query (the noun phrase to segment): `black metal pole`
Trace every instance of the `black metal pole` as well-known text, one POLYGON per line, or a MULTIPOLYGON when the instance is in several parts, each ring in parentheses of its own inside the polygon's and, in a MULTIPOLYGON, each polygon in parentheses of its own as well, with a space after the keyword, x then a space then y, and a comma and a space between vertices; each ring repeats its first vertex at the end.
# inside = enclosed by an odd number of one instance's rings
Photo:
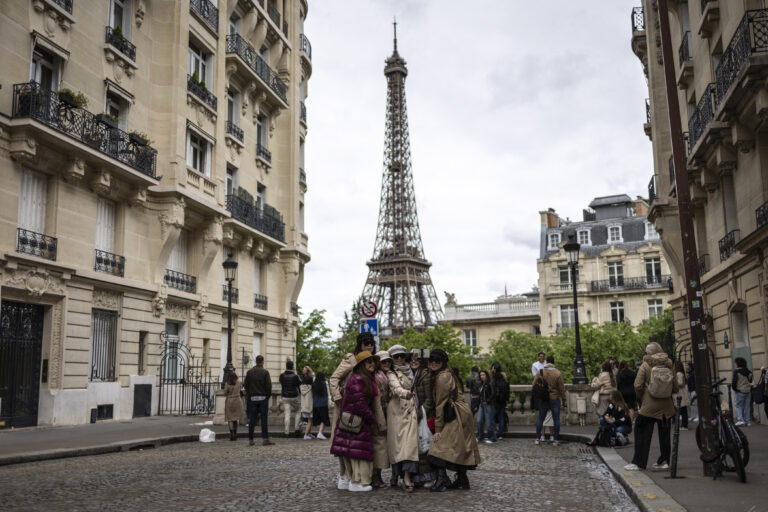
POLYGON ((571 276, 573 292, 574 319, 575 325, 575 352, 573 380, 573 384, 587 384, 585 364, 582 353, 580 338, 578 314, 577 287, 577 281, 576 276, 578 263, 570 263, 571 269, 571 276))
POLYGON ((232 351, 231 347, 232 329, 232 280, 227 278, 228 311, 227 351, 227 362, 223 370, 222 390, 226 379, 226 376, 229 372, 234 370, 232 363, 232 351))

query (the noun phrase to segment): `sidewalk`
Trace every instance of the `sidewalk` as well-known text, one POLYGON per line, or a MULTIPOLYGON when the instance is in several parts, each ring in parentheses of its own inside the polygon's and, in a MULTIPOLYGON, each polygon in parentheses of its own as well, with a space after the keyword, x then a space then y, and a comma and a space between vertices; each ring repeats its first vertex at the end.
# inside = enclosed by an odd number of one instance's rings
MULTIPOLYGON (((747 470, 747 484, 740 483, 734 473, 726 473, 722 479, 714 481, 709 477, 704 477, 693 430, 681 432, 677 474, 686 478, 672 480, 667 478, 669 472, 626 472, 621 468, 632 459, 633 446, 611 449, 600 448, 598 452, 620 481, 637 500, 643 510, 680 510, 675 501, 690 511, 725 510, 757 512, 768 511, 766 492, 768 483, 768 427, 758 425, 745 429, 749 442, 751 455, 747 470), (662 506, 664 492, 674 500, 662 506)), ((211 428, 220 439, 228 436, 227 426, 206 424, 210 417, 188 416, 155 416, 146 418, 66 427, 39 427, 0 431, 0 466, 56 458, 100 454, 149 447, 156 447, 175 442, 197 441, 201 428, 211 428)), ((563 427, 564 439, 573 442, 590 440, 596 431, 595 427, 563 427)), ((509 437, 533 437, 532 427, 510 427, 509 437)), ((653 462, 658 456, 658 442, 654 439, 649 460, 653 462)), ((273 430, 270 435, 276 438, 283 437, 282 431, 273 430)), ((240 438, 247 437, 247 430, 240 426, 240 438)), ((260 439, 260 430, 257 426, 256 437, 260 439)))

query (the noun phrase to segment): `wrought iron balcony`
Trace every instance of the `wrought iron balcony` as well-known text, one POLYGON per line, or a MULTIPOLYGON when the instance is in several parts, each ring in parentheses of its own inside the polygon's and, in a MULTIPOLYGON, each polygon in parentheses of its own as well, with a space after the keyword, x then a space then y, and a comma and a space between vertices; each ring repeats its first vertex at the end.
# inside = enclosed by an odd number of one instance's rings
POLYGON ((714 117, 715 105, 714 90, 715 88, 713 83, 709 83, 697 105, 695 110, 688 123, 689 133, 689 153, 692 153, 694 148, 710 122, 714 117))
POLYGON ((299 168, 299 175, 300 181, 305 182, 306 182, 306 173, 303 168, 299 168))
POLYGON ((591 281, 591 292, 601 292, 627 290, 635 290, 659 288, 667 287, 672 288, 671 275, 647 275, 645 276, 628 278, 620 277, 612 278, 604 280, 591 281))
POLYGON ((263 81, 282 101, 287 103, 286 91, 287 89, 286 85, 249 43, 239 34, 229 34, 226 40, 227 45, 226 50, 226 54, 236 54, 256 75, 260 77, 263 81))
POLYGON ((190 293, 196 293, 196 277, 179 272, 168 269, 165 270, 164 283, 171 288, 190 293))
POLYGON ((261 158, 267 162, 271 164, 271 153, 266 147, 259 143, 257 143, 256 150, 257 156, 261 158))
POLYGON ((709 269, 709 255, 706 253, 700 256, 698 260, 699 274, 700 276, 706 273, 709 269))
POLYGON ((55 261, 57 256, 57 238, 38 233, 21 228, 17 228, 17 238, 16 251, 20 253, 24 253, 55 261))
POLYGON ((268 0, 267 7, 267 12, 269 16, 278 28, 280 26, 281 16, 275 4, 269 1, 268 0))
POLYGON ((106 26, 106 42, 114 47, 130 59, 135 62, 136 58, 136 47, 123 35, 122 30, 117 30, 110 26, 106 26))
POLYGON ((729 232, 723 238, 718 241, 719 250, 720 254, 720 262, 724 261, 734 254, 736 250, 735 246, 738 241, 740 230, 736 229, 729 232))
POLYGON ((652 204, 656 198, 657 197, 656 184, 656 178, 654 174, 651 179, 648 185, 648 189, 649 203, 652 204))
POLYGON ((125 259, 123 256, 118 255, 105 251, 95 249, 95 255, 94 270, 97 271, 102 272, 121 277, 124 277, 125 259))
POLYGON ((217 110, 217 97, 211 92, 201 83, 197 82, 192 76, 188 74, 187 86, 189 91, 191 92, 214 110, 217 110))
MULTIPOLYGON (((229 298, 229 288, 227 284, 223 284, 222 287, 222 300, 227 302, 229 298)), ((236 287, 232 287, 232 303, 238 304, 239 299, 239 289, 236 287)))
POLYGON ((73 0, 52 0, 54 3, 58 5, 63 9, 70 14, 72 14, 73 10, 73 0))
POLYGON ((258 207, 235 195, 230 194, 226 196, 226 207, 234 219, 238 220, 251 227, 271 237, 281 241, 285 241, 285 225, 275 209, 266 205, 263 211, 258 207))
POLYGON ((297 316, 298 318, 299 313, 299 309, 297 303, 293 302, 291 302, 290 305, 290 309, 293 316, 297 316))
MULTIPOLYGON (((768 9, 747 11, 738 26, 732 38, 723 54, 715 71, 716 90, 715 95, 716 103, 721 104, 727 92, 752 54, 768 52, 768 9)), ((707 4, 703 3, 702 8, 707 4)))
POLYGON ((300 120, 304 122, 305 125, 307 122, 307 112, 305 104, 302 100, 300 103, 300 120))
POLYGON ((642 6, 638 7, 634 7, 632 10, 631 17, 632 28, 633 32, 638 31, 645 31, 644 20, 644 11, 642 6))
POLYGON ((208 0, 190 0, 190 6, 191 10, 201 17, 215 32, 218 32, 218 24, 219 12, 216 6, 208 0))
POLYGON ((266 296, 256 293, 254 295, 254 307, 258 309, 264 310, 268 310, 268 299, 266 296))
POLYGON ((645 101, 646 119, 646 123, 651 123, 651 112, 650 103, 648 98, 646 98, 645 101))
POLYGON ((310 42, 306 35, 302 33, 299 38, 300 46, 300 50, 304 52, 307 56, 311 62, 312 56, 312 50, 310 42))
POLYGON ((98 121, 97 116, 82 108, 70 106, 60 101, 57 92, 44 89, 36 82, 14 84, 13 118, 30 117, 47 125, 131 167, 148 176, 155 178, 157 151, 150 146, 138 144, 130 138, 129 134, 117 128, 111 128, 98 121))
POLYGON ((225 129, 226 133, 232 136, 238 140, 238 141, 243 142, 244 136, 243 131, 235 124, 231 121, 227 120, 225 124, 225 129))
POLYGON ((759 228, 767 224, 768 224, 768 201, 767 201, 756 209, 756 227, 759 228))
POLYGON ((690 48, 691 44, 691 36, 690 31, 686 31, 683 35, 680 47, 678 52, 679 58, 679 65, 682 69, 684 63, 692 60, 692 56, 690 48))

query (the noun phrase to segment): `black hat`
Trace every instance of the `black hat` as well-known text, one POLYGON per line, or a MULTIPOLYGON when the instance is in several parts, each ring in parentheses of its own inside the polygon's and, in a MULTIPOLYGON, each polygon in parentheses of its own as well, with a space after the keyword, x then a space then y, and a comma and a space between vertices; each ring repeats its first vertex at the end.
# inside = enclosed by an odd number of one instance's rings
POLYGON ((448 362, 449 359, 447 354, 444 350, 440 349, 435 349, 430 352, 429 361, 432 362, 440 362, 438 363, 448 362))

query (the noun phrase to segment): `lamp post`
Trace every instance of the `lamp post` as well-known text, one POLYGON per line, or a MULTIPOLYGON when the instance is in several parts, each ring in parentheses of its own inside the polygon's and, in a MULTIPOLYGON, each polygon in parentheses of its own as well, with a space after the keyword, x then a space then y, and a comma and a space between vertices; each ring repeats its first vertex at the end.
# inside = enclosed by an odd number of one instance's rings
POLYGON ((569 235, 569 241, 565 244, 564 249, 570 269, 571 278, 573 293, 573 298, 575 337, 575 353, 573 379, 573 384, 587 384, 586 370, 581 348, 579 328, 577 292, 577 282, 576 275, 578 268, 578 264, 580 245, 575 239, 574 235, 569 235))
POLYGON ((227 344, 227 360, 222 377, 222 390, 224 387, 226 376, 230 371, 234 371, 234 367, 232 363, 232 346, 231 342, 232 336, 232 282, 234 281, 238 264, 230 252, 222 264, 225 272, 225 280, 227 281, 228 317, 227 344))

